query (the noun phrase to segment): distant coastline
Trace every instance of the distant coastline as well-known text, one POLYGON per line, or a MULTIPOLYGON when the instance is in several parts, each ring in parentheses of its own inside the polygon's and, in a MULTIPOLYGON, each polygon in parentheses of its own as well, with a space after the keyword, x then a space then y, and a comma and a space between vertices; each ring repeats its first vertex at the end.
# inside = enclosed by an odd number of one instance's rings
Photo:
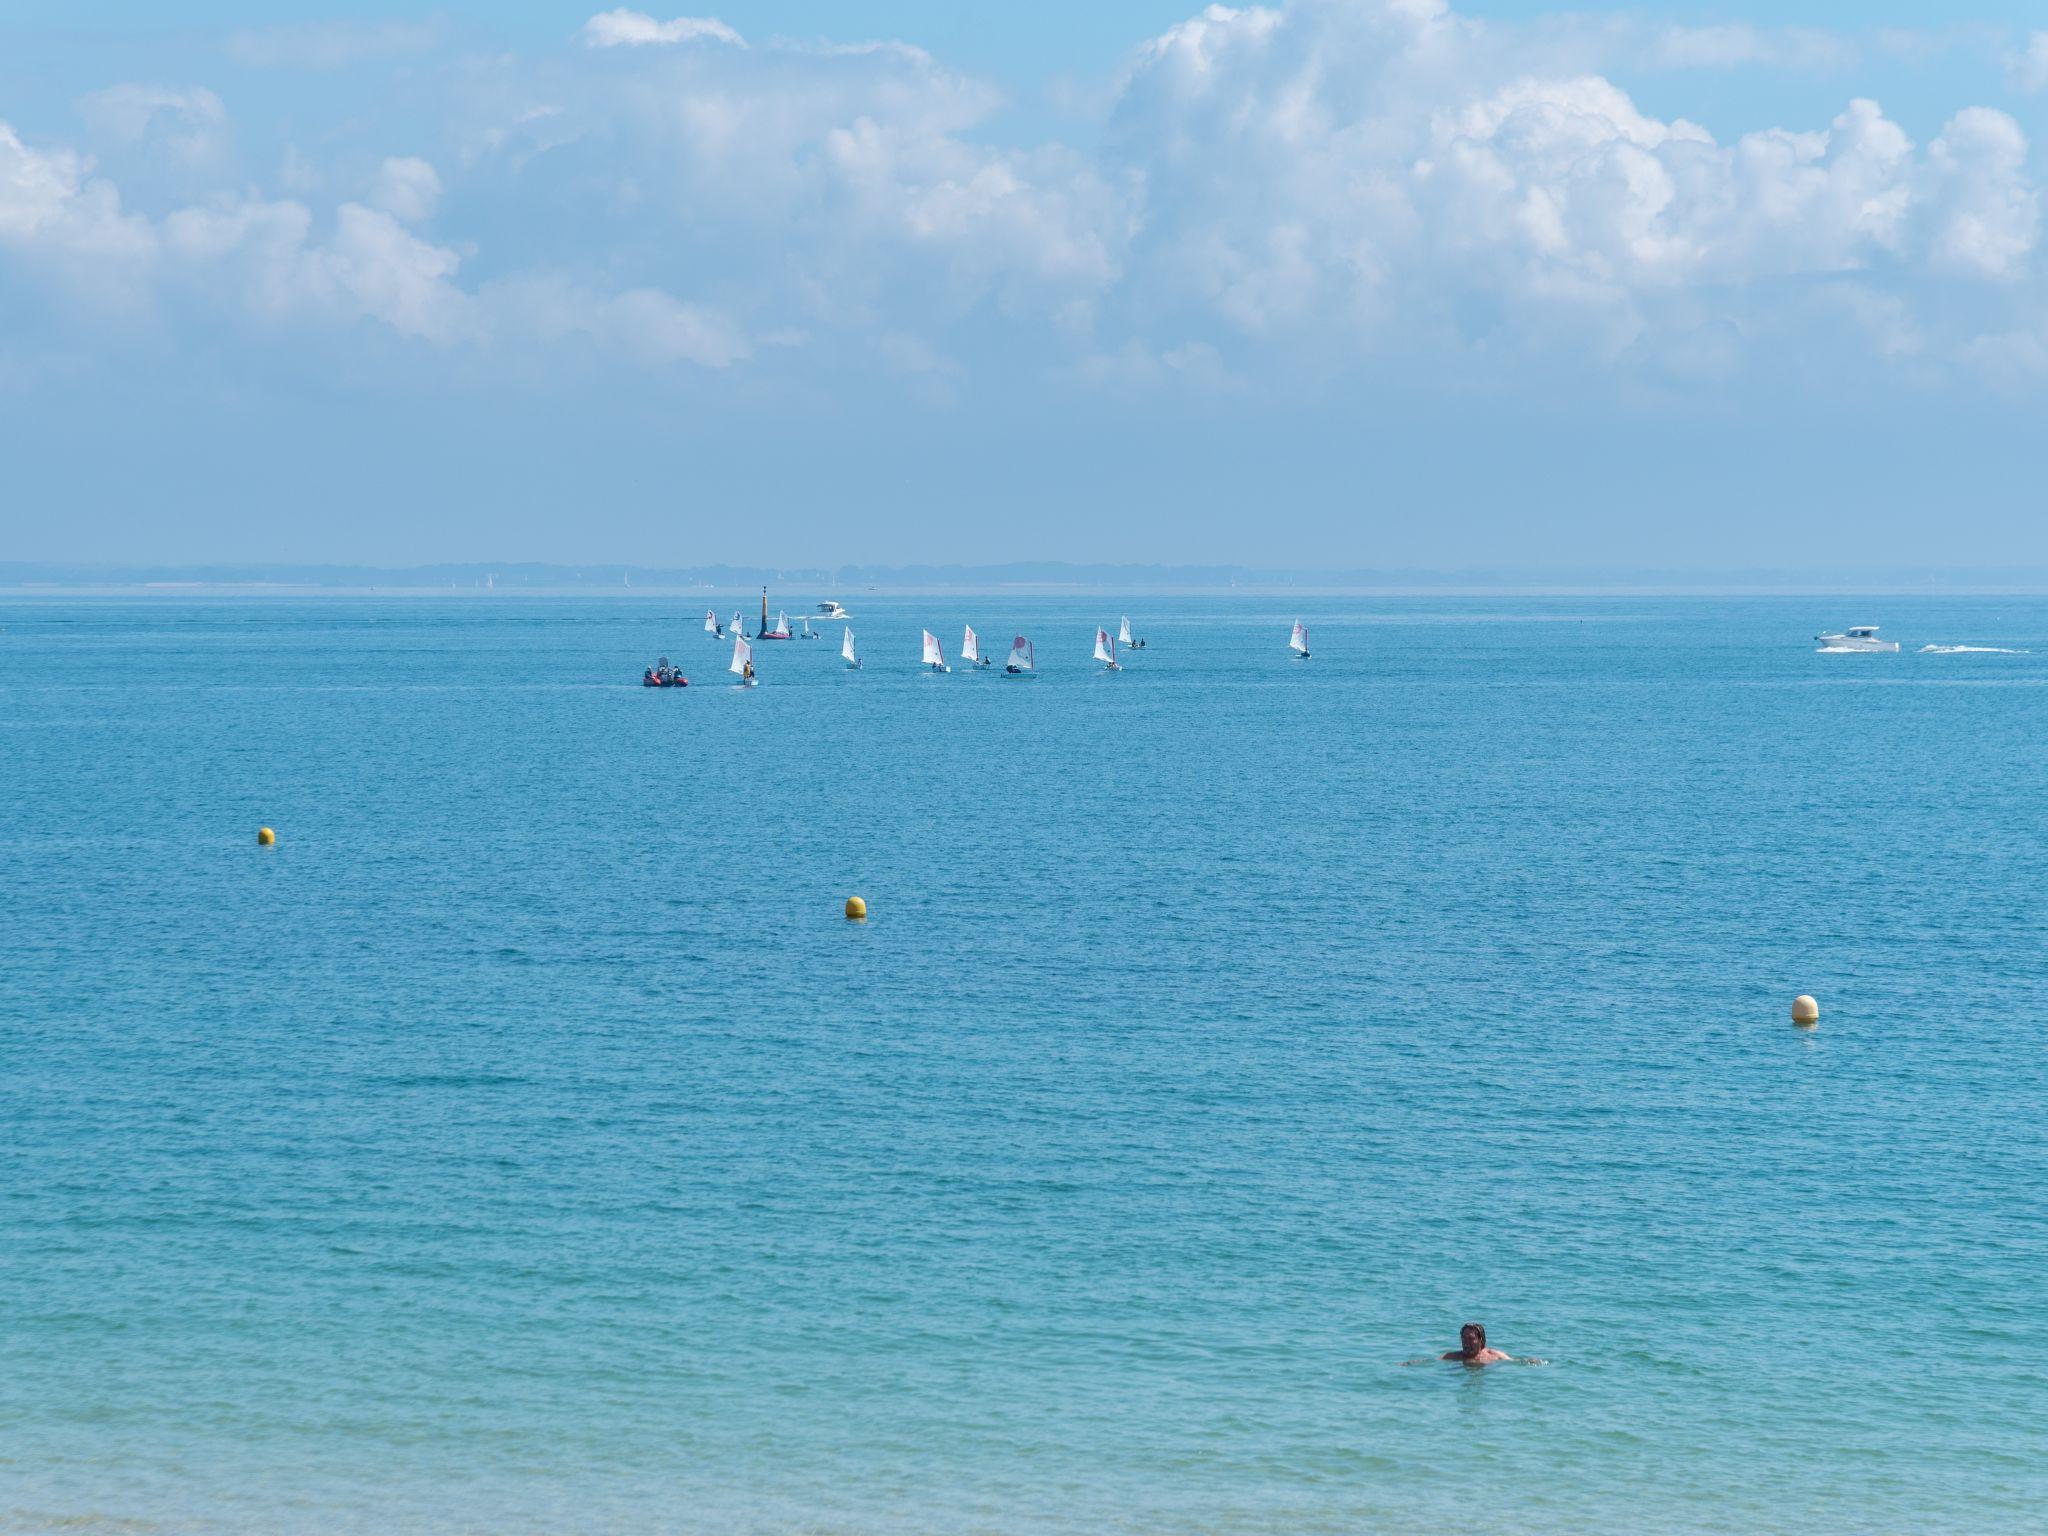
POLYGON ((471 562, 407 566, 277 563, 162 564, 0 561, 0 590, 18 593, 432 595, 727 595, 767 587, 784 593, 833 595, 933 591, 1307 592, 1576 595, 2028 595, 2048 592, 2048 568, 1883 569, 1818 572, 1771 569, 1704 571, 1559 569, 1553 571, 1377 569, 1264 569, 1243 566, 1106 564, 1035 562, 977 565, 911 565, 642 567, 634 565, 471 562))

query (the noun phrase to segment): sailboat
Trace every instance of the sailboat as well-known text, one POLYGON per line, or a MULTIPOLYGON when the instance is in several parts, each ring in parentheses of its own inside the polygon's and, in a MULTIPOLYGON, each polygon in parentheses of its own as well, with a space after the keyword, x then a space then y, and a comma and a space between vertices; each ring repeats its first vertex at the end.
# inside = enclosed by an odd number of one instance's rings
POLYGON ((729 632, 736 637, 744 633, 744 623, 742 610, 736 610, 729 625, 729 632))
POLYGON ((949 673, 951 668, 947 666, 939 640, 928 629, 923 634, 923 663, 934 673, 949 673))
POLYGON ((813 640, 821 637, 816 632, 812 631, 808 617, 802 620, 802 630, 800 638, 807 640, 813 640))
POLYGON ((978 667, 988 667, 991 663, 991 659, 982 655, 979 650, 977 636, 971 626, 965 626, 961 655, 963 661, 978 667))
POLYGON ((723 633, 714 611, 707 610, 704 623, 704 631, 716 638, 723 638, 723 633))
POLYGON ((1294 622, 1289 647, 1302 659, 1307 659, 1310 655, 1307 630, 1299 620, 1294 622))
POLYGON ((1036 674, 1032 643, 1022 635, 1013 639, 1005 669, 1006 674, 1014 676, 1036 674))
POLYGON ((841 653, 849 669, 859 669, 861 664, 856 653, 853 633, 849 627, 844 630, 841 653))
POLYGON ((1121 618, 1118 639, 1119 646, 1128 649, 1144 648, 1145 642, 1141 639, 1133 639, 1129 617, 1126 615, 1121 618))
POLYGON ((1099 627, 1097 632, 1094 659, 1104 662, 1108 671, 1117 671, 1121 670, 1115 654, 1115 643, 1111 638, 1107 630, 1099 627))
POLYGON ((741 678, 740 686, 749 687, 754 686, 755 682, 751 648, 744 636, 736 635, 733 655, 729 670, 741 678))

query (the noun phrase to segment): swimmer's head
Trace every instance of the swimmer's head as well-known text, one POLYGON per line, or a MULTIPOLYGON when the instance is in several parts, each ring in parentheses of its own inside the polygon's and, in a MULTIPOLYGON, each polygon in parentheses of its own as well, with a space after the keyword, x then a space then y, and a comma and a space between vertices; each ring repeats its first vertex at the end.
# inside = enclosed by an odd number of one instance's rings
POLYGON ((1486 1347, 1486 1332, 1483 1325, 1475 1322, 1463 1325, 1460 1331, 1461 1352, 1469 1357, 1481 1353, 1486 1347))

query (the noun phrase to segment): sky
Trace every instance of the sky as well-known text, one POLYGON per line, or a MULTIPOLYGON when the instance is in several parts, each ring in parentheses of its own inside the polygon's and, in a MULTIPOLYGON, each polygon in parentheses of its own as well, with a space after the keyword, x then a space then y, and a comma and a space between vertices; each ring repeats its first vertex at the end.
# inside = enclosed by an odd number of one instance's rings
POLYGON ((2048 123, 2048 16, 2010 0, 1554 8, 1531 0, 1318 0, 1204 9, 1176 0, 982 7, 928 0, 737 0, 714 11, 468 0, 432 8, 353 0, 12 0, 0 17, 0 560, 892 564, 1062 560, 1328 569, 1811 573, 2047 567, 2048 285, 2036 146, 2048 123))

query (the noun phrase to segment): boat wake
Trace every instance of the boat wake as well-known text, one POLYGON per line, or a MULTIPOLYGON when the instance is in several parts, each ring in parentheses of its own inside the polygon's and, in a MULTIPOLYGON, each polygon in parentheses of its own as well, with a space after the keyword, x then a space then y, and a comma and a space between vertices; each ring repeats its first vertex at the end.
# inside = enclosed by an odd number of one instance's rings
POLYGON ((1982 646, 1960 645, 1942 645, 1930 644, 1921 647, 1921 654, 1983 654, 2028 655, 2030 650, 1982 646))

